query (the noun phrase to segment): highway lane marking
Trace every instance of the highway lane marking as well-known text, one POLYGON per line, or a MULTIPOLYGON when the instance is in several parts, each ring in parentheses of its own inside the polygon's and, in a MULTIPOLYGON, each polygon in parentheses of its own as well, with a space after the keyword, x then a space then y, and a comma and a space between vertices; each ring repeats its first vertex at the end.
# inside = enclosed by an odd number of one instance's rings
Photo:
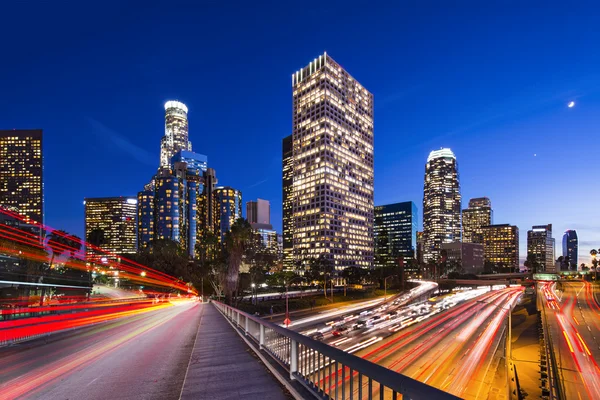
POLYGON ((100 378, 96 378, 94 379, 87 384, 86 386, 88 386, 95 382, 95 381, 99 379, 100 378))

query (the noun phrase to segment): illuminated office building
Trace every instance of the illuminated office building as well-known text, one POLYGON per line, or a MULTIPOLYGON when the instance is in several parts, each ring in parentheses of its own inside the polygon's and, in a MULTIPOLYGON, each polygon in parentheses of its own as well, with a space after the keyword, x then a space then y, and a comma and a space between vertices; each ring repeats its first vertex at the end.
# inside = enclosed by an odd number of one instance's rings
POLYGON ((200 176, 206 171, 208 167, 207 160, 207 156, 190 151, 186 150, 181 150, 176 152, 171 159, 171 168, 178 162, 182 162, 186 163, 186 169, 192 174, 196 174, 200 176))
POLYGON ((301 262, 321 256, 330 260, 338 271, 350 266, 368 268, 373 267, 373 211, 374 158, 373 147, 373 95, 325 53, 292 75, 293 124, 292 141, 293 188, 292 192, 293 244, 293 259, 301 262))
POLYGON ((403 257, 405 264, 405 269, 408 267, 407 262, 411 260, 415 260, 416 255, 417 227, 418 218, 416 205, 411 201, 386 205, 376 206, 374 210, 375 263, 375 267, 384 267, 397 266, 399 257, 403 257))
POLYGON ((248 201, 246 204, 246 218, 250 224, 257 224, 270 225, 270 205, 269 201, 261 199, 257 199, 256 201, 248 201))
POLYGON ((294 270, 293 251, 293 230, 294 226, 293 211, 293 158, 292 135, 283 138, 282 149, 282 186, 283 190, 282 197, 282 218, 282 230, 283 228, 282 239, 283 265, 286 270, 294 270))
POLYGON ((479 243, 473 243, 453 242, 451 243, 442 243, 441 250, 446 250, 446 262, 449 269, 453 266, 455 272, 460 272, 459 270, 466 274, 479 274, 483 272, 485 258, 483 245, 479 243))
POLYGON ((527 231, 527 256, 533 255, 539 266, 539 271, 546 271, 550 272, 554 271, 555 265, 554 240, 552 236, 552 224, 533 226, 532 229, 527 231))
POLYGON ((441 243, 449 243, 461 241, 461 199, 457 161, 453 152, 447 148, 438 150, 433 151, 429 154, 426 165, 424 185, 423 212, 423 255, 425 263, 438 262, 441 243))
POLYGON ((28 223, 44 223, 43 178, 42 130, 1 130, 0 135, 0 206, 24 216, 28 223))
POLYGON ((497 225, 491 225, 482 227, 484 255, 485 262, 500 267, 519 268, 519 231, 518 227, 507 224, 499 224, 497 225))
POLYGON ((474 198, 470 199, 468 208, 464 209, 462 212, 462 224, 463 230, 462 241, 465 243, 483 243, 483 234, 480 227, 493 225, 493 211, 491 205, 491 201, 486 197, 481 198, 474 198))
MULTIPOLYGON (((136 253, 136 231, 137 199, 132 197, 109 197, 105 198, 85 198, 84 202, 85 208, 85 241, 94 244, 94 231, 101 231, 102 243, 99 247, 106 252, 112 255, 131 254, 136 253)), ((88 259, 92 259, 96 253, 92 248, 86 248, 86 254, 88 259)))
POLYGON ((423 233, 422 231, 418 231, 416 237, 416 247, 417 245, 416 252, 416 257, 418 265, 420 266, 424 263, 423 258, 423 233))
POLYGON ((155 193, 154 188, 139 192, 137 197, 138 203, 138 219, 137 238, 138 250, 148 245, 154 238, 154 201, 155 193))
POLYGON ((170 167, 172 157, 181 150, 192 151, 192 146, 188 134, 188 109, 185 104, 178 101, 167 101, 165 104, 165 135, 161 140, 160 167, 170 167))
POLYGON ((229 231, 236 220, 242 217, 242 194, 239 190, 228 187, 218 187, 214 189, 215 206, 218 213, 217 219, 218 223, 216 230, 217 235, 221 243, 223 243, 225 238, 225 234, 229 231))
POLYGON ((568 263, 569 269, 573 270, 577 270, 578 262, 578 238, 576 230, 568 230, 563 234, 562 249, 562 255, 566 260, 568 256, 568 263))

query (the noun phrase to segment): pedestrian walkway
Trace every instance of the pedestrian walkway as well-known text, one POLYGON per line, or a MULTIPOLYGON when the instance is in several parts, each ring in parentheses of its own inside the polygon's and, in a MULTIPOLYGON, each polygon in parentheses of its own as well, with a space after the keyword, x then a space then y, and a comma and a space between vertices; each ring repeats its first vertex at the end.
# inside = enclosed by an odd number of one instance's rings
POLYGON ((216 400, 229 399, 263 399, 268 400, 291 399, 291 396, 255 355, 234 329, 212 304, 204 304, 197 335, 181 395, 181 400, 212 399, 216 400))

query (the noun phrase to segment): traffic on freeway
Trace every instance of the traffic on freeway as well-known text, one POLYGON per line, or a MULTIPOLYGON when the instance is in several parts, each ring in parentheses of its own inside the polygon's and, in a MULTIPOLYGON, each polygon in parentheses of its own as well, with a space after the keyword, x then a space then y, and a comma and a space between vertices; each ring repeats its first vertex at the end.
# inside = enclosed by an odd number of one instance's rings
MULTIPOLYGON (((333 319, 320 323, 300 332, 316 339, 463 398, 472 399, 486 397, 492 388, 497 386, 505 390, 506 377, 498 379, 496 375, 504 349, 502 345, 508 314, 523 293, 523 287, 501 287, 456 290, 449 294, 404 306, 400 297, 366 310, 338 315, 333 319)), ((332 390, 342 376, 342 370, 329 372, 330 365, 323 363, 315 368, 315 373, 324 372, 320 383, 332 390)), ((353 386, 355 392, 369 390, 364 384, 359 383, 357 376, 350 376, 349 371, 344 371, 343 375, 348 379, 357 380, 353 386)), ((372 393, 379 395, 376 387, 372 393)))
POLYGON ((558 376, 560 383, 559 389, 567 399, 600 399, 600 370, 598 363, 600 356, 600 308, 594 297, 594 289, 590 283, 585 281, 547 282, 541 285, 539 289, 541 299, 545 308, 546 324, 551 333, 551 337, 558 369, 558 376))

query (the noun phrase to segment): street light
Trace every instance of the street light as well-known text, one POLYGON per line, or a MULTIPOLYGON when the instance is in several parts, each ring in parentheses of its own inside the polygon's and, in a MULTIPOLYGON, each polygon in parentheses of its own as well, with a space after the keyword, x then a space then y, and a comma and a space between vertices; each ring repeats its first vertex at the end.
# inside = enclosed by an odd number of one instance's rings
POLYGON ((288 292, 289 284, 290 284, 296 279, 307 279, 306 277, 298 276, 294 278, 293 278, 288 282, 287 283, 284 279, 284 284, 286 291, 286 309, 285 318, 284 322, 287 328, 291 322, 291 321, 289 317, 289 311, 288 292))
POLYGON ((255 283, 251 283, 251 288, 252 288, 251 290, 252 304, 255 305, 255 293, 254 295, 255 291, 256 285, 255 283))
POLYGON ((144 271, 142 271, 140 275, 143 277, 147 276, 146 275, 146 272, 144 271))

